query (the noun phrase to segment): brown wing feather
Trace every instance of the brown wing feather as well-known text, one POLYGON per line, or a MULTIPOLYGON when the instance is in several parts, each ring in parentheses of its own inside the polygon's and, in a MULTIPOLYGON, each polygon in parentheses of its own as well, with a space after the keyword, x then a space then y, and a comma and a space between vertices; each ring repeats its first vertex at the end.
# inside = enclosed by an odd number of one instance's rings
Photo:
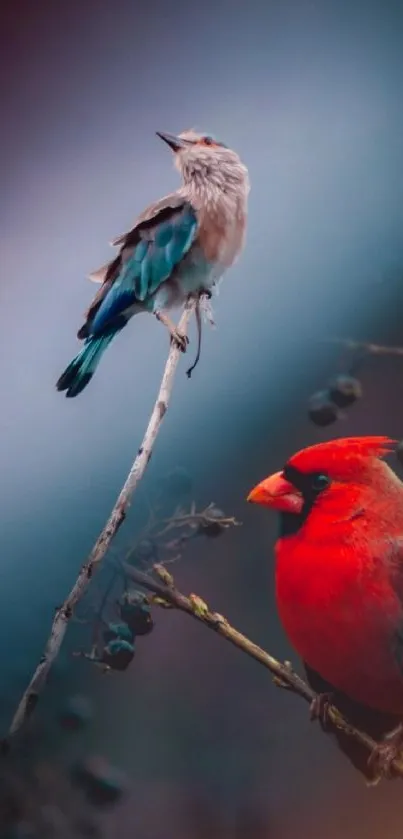
POLYGON ((171 211, 177 209, 186 203, 185 199, 178 193, 172 193, 147 207, 137 218, 132 228, 127 232, 120 235, 112 240, 112 246, 135 244, 139 240, 138 231, 145 228, 152 222, 165 211, 168 218, 171 213, 171 211))

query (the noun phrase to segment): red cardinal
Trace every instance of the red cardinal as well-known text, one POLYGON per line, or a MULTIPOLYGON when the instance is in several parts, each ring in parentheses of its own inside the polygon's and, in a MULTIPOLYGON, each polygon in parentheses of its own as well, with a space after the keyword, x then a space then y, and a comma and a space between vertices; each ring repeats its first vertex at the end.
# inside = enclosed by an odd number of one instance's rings
POLYGON ((303 660, 311 687, 324 697, 328 696, 351 721, 378 741, 395 728, 368 760, 368 751, 338 730, 333 730, 340 746, 357 768, 372 782, 390 770, 391 761, 403 748, 403 629, 403 484, 382 459, 397 442, 386 437, 374 436, 339 439, 306 448, 290 458, 283 469, 259 483, 247 499, 280 512, 280 534, 276 544, 276 598, 281 621, 292 644, 303 660))

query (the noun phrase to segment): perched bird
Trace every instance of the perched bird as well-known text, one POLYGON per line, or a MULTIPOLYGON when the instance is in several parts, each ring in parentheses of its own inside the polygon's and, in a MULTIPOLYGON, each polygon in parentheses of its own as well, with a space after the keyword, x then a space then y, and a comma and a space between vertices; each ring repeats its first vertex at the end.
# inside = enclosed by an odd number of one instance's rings
POLYGON ((102 284, 86 314, 85 324, 78 330, 78 338, 84 341, 84 346, 59 378, 56 388, 73 398, 82 391, 91 379, 104 351, 133 315, 144 311, 152 313, 167 326, 173 340, 185 352, 187 339, 178 332, 166 313, 173 307, 183 304, 189 296, 211 295, 211 289, 238 257, 244 244, 249 186, 248 170, 234 151, 209 136, 200 135, 192 131, 185 131, 178 136, 156 132, 173 150, 175 164, 183 179, 183 184, 178 190, 149 206, 137 219, 131 230, 111 242, 120 249, 114 260, 93 273, 89 278, 102 284))
POLYGON ((390 763, 403 749, 402 723, 403 719, 403 483, 382 459, 396 442, 386 437, 371 436, 339 439, 308 447, 291 457, 282 470, 260 482, 249 494, 248 499, 280 513, 280 534, 275 546, 276 568, 276 596, 280 619, 292 644, 305 663, 307 678, 320 697, 314 705, 319 717, 330 700, 347 716, 351 723, 374 738, 379 744, 368 760, 368 751, 340 730, 332 728, 341 748, 371 783, 384 774, 394 774, 390 763))

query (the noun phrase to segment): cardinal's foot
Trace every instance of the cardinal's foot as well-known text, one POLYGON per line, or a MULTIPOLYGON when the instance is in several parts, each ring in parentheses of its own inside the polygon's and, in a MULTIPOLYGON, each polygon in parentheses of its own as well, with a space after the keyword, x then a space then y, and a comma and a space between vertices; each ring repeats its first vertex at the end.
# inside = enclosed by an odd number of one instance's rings
POLYGON ((373 769, 374 773, 389 779, 395 777, 393 766, 393 761, 402 756, 403 746, 403 725, 399 724, 394 730, 385 736, 384 740, 373 749, 368 761, 368 765, 373 769))
POLYGON ((320 693, 312 701, 310 707, 310 718, 312 722, 318 720, 321 726, 324 731, 328 730, 329 726, 329 709, 333 699, 333 693, 320 693))

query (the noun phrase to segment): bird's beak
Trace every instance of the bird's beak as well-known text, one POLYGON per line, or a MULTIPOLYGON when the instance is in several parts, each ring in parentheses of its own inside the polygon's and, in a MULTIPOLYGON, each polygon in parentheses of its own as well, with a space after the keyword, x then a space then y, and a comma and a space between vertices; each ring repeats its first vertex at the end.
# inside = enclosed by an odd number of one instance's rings
POLYGON ((248 502, 256 503, 281 512, 285 512, 297 514, 301 513, 303 508, 303 498, 301 493, 288 481, 284 477, 282 472, 277 472, 262 481, 252 489, 247 498, 248 502))
POLYGON ((168 144, 173 151, 176 152, 185 147, 186 143, 183 139, 176 135, 171 134, 157 131, 156 133, 164 142, 168 144))

